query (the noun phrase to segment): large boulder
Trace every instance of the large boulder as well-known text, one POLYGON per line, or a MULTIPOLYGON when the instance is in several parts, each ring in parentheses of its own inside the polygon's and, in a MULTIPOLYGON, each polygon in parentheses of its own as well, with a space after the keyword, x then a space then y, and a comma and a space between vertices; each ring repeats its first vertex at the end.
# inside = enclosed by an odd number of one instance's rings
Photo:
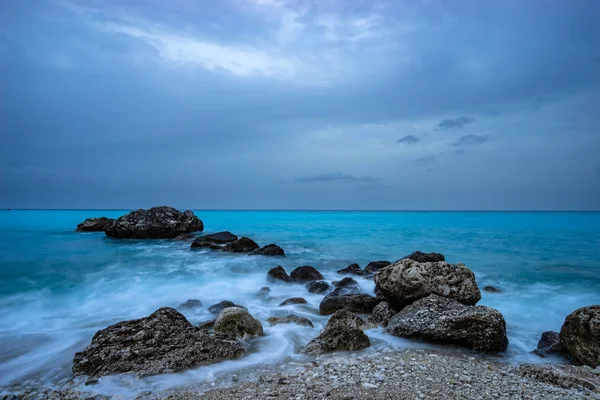
POLYGON ((543 332, 537 346, 537 348, 532 352, 542 357, 544 357, 549 354, 553 354, 562 352, 562 346, 560 342, 560 334, 557 332, 550 331, 543 332))
POLYGON ((380 271, 375 275, 376 293, 384 298, 395 308, 399 309, 419 299, 431 294, 435 294, 453 299, 468 305, 475 305, 481 297, 473 272, 463 264, 450 264, 442 261, 421 263, 408 259, 403 259, 380 271))
POLYGON ((325 327, 316 338, 312 339, 302 351, 302 353, 316 355, 340 351, 354 351, 366 348, 370 346, 370 341, 368 337, 362 330, 365 326, 364 322, 361 318, 350 312, 345 310, 339 310, 329 320, 325 327))
POLYGON ((206 248, 215 247, 216 244, 219 247, 231 242, 238 240, 238 237, 230 232, 226 231, 200 236, 195 239, 191 244, 191 248, 206 248))
POLYGON ((171 207, 163 206, 150 208, 146 210, 142 209, 135 211, 129 213, 116 219, 113 223, 106 227, 105 232, 107 236, 118 238, 145 239, 171 239, 185 233, 203 230, 203 223, 193 212, 188 210, 184 212, 178 210, 171 207))
POLYGON ((312 266, 301 266, 293 270, 290 274, 291 279, 295 282, 303 283, 312 281, 323 280, 324 278, 322 274, 312 266))
POLYGON ((292 278, 290 277, 282 266, 278 266, 269 270, 267 274, 267 280, 270 282, 282 281, 283 282, 292 282, 292 278))
POLYGON ((434 262, 445 261, 445 257, 441 254, 437 253, 424 253, 420 251, 416 251, 402 258, 405 259, 410 259, 414 261, 422 263, 423 262, 434 262))
POLYGON ((389 320, 397 314, 397 311, 391 307, 389 303, 385 301, 382 301, 373 308, 371 317, 368 319, 372 322, 384 326, 384 327, 388 325, 389 320))
POLYGON ((181 371, 198 365, 212 363, 241 356, 245 350, 239 342, 218 339, 191 325, 185 317, 174 309, 166 307, 153 312, 150 316, 134 320, 120 322, 97 332, 94 336, 90 345, 82 351, 75 354, 72 368, 74 376, 83 375, 99 377, 115 373, 131 372, 141 376, 181 371))
POLYGON ((367 314, 372 312, 374 308, 381 300, 367 294, 343 294, 339 295, 334 293, 331 293, 324 298, 320 304, 319 309, 320 314, 325 315, 332 314, 339 310, 346 310, 351 312, 367 314))
POLYGON ((227 252, 238 253, 248 253, 260 248, 259 245, 251 239, 244 236, 228 243, 223 247, 223 251, 227 252))
POLYGON ((362 272, 362 274, 373 274, 382 269, 392 264, 388 261, 373 261, 368 264, 362 272))
POLYGON ((248 336, 263 336, 263 327, 259 320, 256 319, 245 309, 237 307, 230 307, 222 310, 217 318, 213 327, 214 331, 222 334, 230 338, 244 338, 248 336))
POLYGON ((269 244, 259 249, 255 250, 250 254, 256 255, 271 256, 285 256, 285 252, 284 252, 283 248, 275 244, 269 244))
POLYGON ((306 287, 309 292, 312 293, 320 294, 328 290, 330 287, 329 283, 325 281, 313 281, 306 284, 306 287))
POLYGON ((416 338, 460 345, 475 350, 492 353, 497 353, 506 350, 508 343, 506 332, 506 323, 501 313, 494 309, 483 306, 467 306, 455 300, 433 294, 411 304, 399 312, 388 322, 387 331, 395 336, 416 338))
POLYGON ((595 368, 600 365, 600 305, 593 305, 587 307, 579 308, 567 316, 560 332, 560 342, 565 350, 571 355, 576 362, 595 368))
POLYGON ((76 231, 79 232, 99 232, 103 231, 115 221, 114 219, 105 217, 101 217, 97 218, 89 218, 85 219, 82 223, 78 224, 76 231))
POLYGON ((310 320, 304 317, 298 316, 294 314, 291 314, 284 317, 271 317, 267 320, 271 326, 282 324, 288 324, 293 323, 297 325, 303 326, 307 326, 313 328, 314 326, 310 320))

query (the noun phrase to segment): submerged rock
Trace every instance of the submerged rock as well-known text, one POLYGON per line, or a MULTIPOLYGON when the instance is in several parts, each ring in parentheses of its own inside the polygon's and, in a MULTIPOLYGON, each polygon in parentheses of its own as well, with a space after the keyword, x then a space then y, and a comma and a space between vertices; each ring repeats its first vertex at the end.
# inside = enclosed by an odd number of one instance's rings
POLYGON ((269 294, 271 290, 269 287, 263 287, 257 292, 256 296, 264 299, 269 297, 269 294))
POLYGON ((349 265, 345 268, 337 271, 337 273, 344 274, 353 274, 358 275, 362 274, 362 270, 358 264, 354 263, 349 265))
POLYGON ((503 292, 499 289, 493 286, 485 286, 483 289, 484 291, 492 293, 500 293, 503 292))
POLYGON ((307 302, 304 298, 298 297, 292 297, 294 298, 289 298, 283 301, 279 306, 284 306, 298 304, 307 304, 307 302))
POLYGON ((181 304, 176 308, 181 309, 189 309, 198 308, 202 307, 202 303, 200 300, 196 299, 188 299, 188 300, 181 304))
POLYGON ((506 323, 501 313, 494 309, 483 306, 467 306, 455 300, 433 294, 415 302, 398 312, 388 323, 387 332, 396 336, 417 338, 459 345, 476 350, 492 353, 497 353, 506 350, 508 343, 506 332, 506 323))
POLYGON ((388 261, 373 261, 368 264, 363 271, 363 274, 373 274, 382 269, 392 264, 388 261))
POLYGON ((397 311, 392 308, 387 301, 382 301, 373 308, 372 315, 370 318, 370 322, 381 325, 385 327, 387 326, 390 319, 397 314, 397 311))
POLYGON ((85 219, 82 223, 78 224, 76 231, 79 232, 98 232, 103 231, 115 221, 114 219, 105 217, 101 217, 97 218, 89 218, 85 219))
POLYGON ((549 331, 542 333, 542 334, 537 346, 536 350, 532 351, 536 354, 542 357, 544 357, 549 354, 554 354, 559 353, 563 350, 560 341, 560 336, 559 332, 549 331))
POLYGON ((420 251, 416 251, 402 258, 405 259, 410 259, 414 261, 422 263, 425 262, 434 262, 445 261, 445 257, 441 254, 437 253, 424 253, 420 251))
POLYGON ((105 232, 107 236, 118 238, 145 239, 171 239, 183 234, 203 230, 203 223, 193 212, 189 210, 182 212, 171 207, 163 206, 150 208, 146 210, 142 209, 135 211, 129 213, 116 219, 113 223, 106 227, 105 232))
POLYGON ((399 309, 419 299, 431 294, 435 294, 453 299, 468 305, 475 305, 481 297, 473 272, 463 264, 449 264, 445 262, 431 262, 421 263, 408 259, 403 259, 380 271, 375 276, 376 292, 379 296, 383 296, 393 307, 399 309))
POLYGON ((339 310, 345 310, 357 313, 362 313, 366 314, 372 312, 374 308, 381 300, 367 294, 345 294, 337 295, 333 293, 326 296, 320 304, 319 309, 320 314, 325 315, 332 314, 339 310))
POLYGON ((358 282, 352 278, 350 277, 346 277, 338 281, 333 281, 331 284, 337 288, 341 287, 358 286, 358 282))
POLYGON ((263 335, 263 328, 259 320, 256 319, 245 309, 237 307, 230 307, 222 310, 215 322, 214 327, 215 332, 218 332, 230 338, 243 338, 247 336, 259 336, 263 335))
POLYGON ((227 252, 238 253, 248 253, 259 248, 258 244, 251 239, 244 236, 239 239, 229 242, 223 247, 223 251, 227 252))
POLYGON ((225 300, 208 307, 208 311, 213 314, 219 314, 226 308, 235 307, 247 310, 246 307, 239 305, 227 300, 225 300))
POLYGON ((267 274, 267 280, 271 282, 281 281, 284 282, 291 282, 292 278, 290 277, 282 266, 278 266, 269 270, 267 274))
POLYGON ((346 310, 339 310, 329 320, 325 327, 316 338, 312 339, 302 351, 302 353, 316 355, 340 351, 354 351, 366 348, 370 346, 370 341, 368 337, 362 330, 366 323, 358 316, 346 310))
POLYGON ((181 234, 172 239, 175 241, 191 241, 195 240, 197 236, 193 234, 189 233, 184 233, 186 234, 181 234))
POLYGON ((293 323, 297 325, 304 326, 308 326, 312 328, 315 327, 310 320, 304 317, 299 316, 292 314, 282 317, 271 317, 267 320, 272 327, 279 324, 286 324, 293 323))
POLYGON ((200 236, 195 239, 191 244, 191 248, 209 248, 216 247, 213 245, 217 245, 216 248, 221 248, 221 246, 234 241, 238 239, 238 237, 230 232, 226 231, 200 236))
POLYGON ((327 282, 323 281, 314 281, 306 284, 306 287, 309 292, 318 294, 322 293, 326 291, 330 288, 330 286, 327 282))
POLYGON ((237 358, 243 354, 244 348, 239 342, 218 339, 191 325, 185 317, 174 309, 166 307, 153 312, 150 316, 134 320, 120 322, 97 332, 94 336, 90 345, 82 351, 75 354, 72 368, 74 376, 83 375, 99 377, 115 373, 133 372, 140 376, 181 371, 198 365, 217 362, 222 360, 237 358))
POLYGON ((256 255, 271 256, 285 256, 285 252, 284 252, 283 248, 275 244, 269 244, 259 249, 255 250, 250 254, 256 255))
POLYGON ((572 357, 578 363, 595 368, 600 365, 600 305, 593 305, 587 307, 579 308, 567 316, 560 332, 560 342, 562 346, 572 357))
POLYGON ((324 278, 320 272, 311 266, 301 266, 293 270, 290 274, 291 279, 295 282, 302 283, 313 281, 323 280, 324 278))

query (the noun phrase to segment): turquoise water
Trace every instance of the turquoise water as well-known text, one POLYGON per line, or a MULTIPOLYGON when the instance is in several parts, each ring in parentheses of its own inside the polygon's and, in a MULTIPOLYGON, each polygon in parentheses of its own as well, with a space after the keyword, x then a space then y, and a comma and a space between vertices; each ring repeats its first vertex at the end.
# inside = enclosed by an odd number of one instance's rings
MULTIPOLYGON (((73 353, 87 345, 97 330, 120 320, 141 317, 162 306, 176 306, 189 298, 198 298, 207 306, 225 298, 244 305, 267 326, 266 318, 281 311, 276 306, 285 297, 304 296, 309 302, 308 306, 288 309, 311 318, 319 329, 327 320, 314 312, 322 296, 307 293, 302 286, 272 285, 273 300, 265 303, 253 296, 266 282, 266 270, 280 264, 288 269, 307 264, 317 267, 329 280, 337 277, 335 271, 353 262, 364 265, 373 260, 395 260, 415 250, 442 252, 449 262, 463 262, 475 272, 480 287, 493 284, 504 291, 500 294, 484 293, 480 303, 498 308, 507 320, 510 347, 503 357, 508 361, 543 361, 529 354, 544 330, 559 330, 566 315, 578 307, 600 303, 600 213, 490 212, 308 212, 286 211, 196 211, 205 224, 205 232, 227 230, 254 238, 260 244, 277 243, 286 249, 287 258, 279 259, 190 250, 187 242, 163 241, 131 241, 106 238, 103 233, 77 233, 72 230, 86 217, 103 216, 118 217, 126 211, 0 211, 0 388, 24 381, 54 383, 68 377, 73 353)), ((297 352, 318 330, 279 326, 266 329, 267 336, 254 343, 252 353, 242 360, 175 376, 169 381, 149 378, 145 385, 164 387, 190 379, 208 378, 240 368, 298 358, 297 352)), ((420 346, 416 343, 388 337, 379 330, 372 330, 373 346, 420 346)), ((194 323, 209 319, 205 309, 185 315, 194 323)), ((111 390, 122 391, 123 382, 110 378, 111 390)), ((373 282, 361 279, 360 284, 367 292, 373 289, 373 282)))

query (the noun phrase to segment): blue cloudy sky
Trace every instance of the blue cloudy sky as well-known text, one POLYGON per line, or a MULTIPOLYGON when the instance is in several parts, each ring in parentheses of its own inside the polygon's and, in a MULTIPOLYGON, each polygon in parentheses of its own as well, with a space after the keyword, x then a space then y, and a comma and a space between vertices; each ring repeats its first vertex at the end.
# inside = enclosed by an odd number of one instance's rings
POLYGON ((436 0, 347 1, 335 0, 112 0, 1 0, 0 5, 0 208, 134 208, 163 204, 195 208, 384 209, 600 209, 600 1, 588 0, 466 1, 436 0))

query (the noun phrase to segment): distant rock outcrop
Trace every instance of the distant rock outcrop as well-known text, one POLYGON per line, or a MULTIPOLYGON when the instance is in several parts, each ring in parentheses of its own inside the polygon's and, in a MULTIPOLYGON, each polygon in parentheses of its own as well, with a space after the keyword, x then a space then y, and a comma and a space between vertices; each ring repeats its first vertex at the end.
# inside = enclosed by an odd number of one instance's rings
POLYGON ((99 232, 103 231, 115 221, 114 219, 105 217, 101 217, 97 218, 89 218, 85 219, 82 223, 78 224, 76 231, 79 232, 99 232))
POLYGON ((178 210, 171 207, 163 206, 146 209, 137 210, 120 217, 104 228, 106 236, 118 238, 143 239, 171 239, 183 234, 203 230, 203 223, 193 212, 188 210, 184 212, 178 210))

